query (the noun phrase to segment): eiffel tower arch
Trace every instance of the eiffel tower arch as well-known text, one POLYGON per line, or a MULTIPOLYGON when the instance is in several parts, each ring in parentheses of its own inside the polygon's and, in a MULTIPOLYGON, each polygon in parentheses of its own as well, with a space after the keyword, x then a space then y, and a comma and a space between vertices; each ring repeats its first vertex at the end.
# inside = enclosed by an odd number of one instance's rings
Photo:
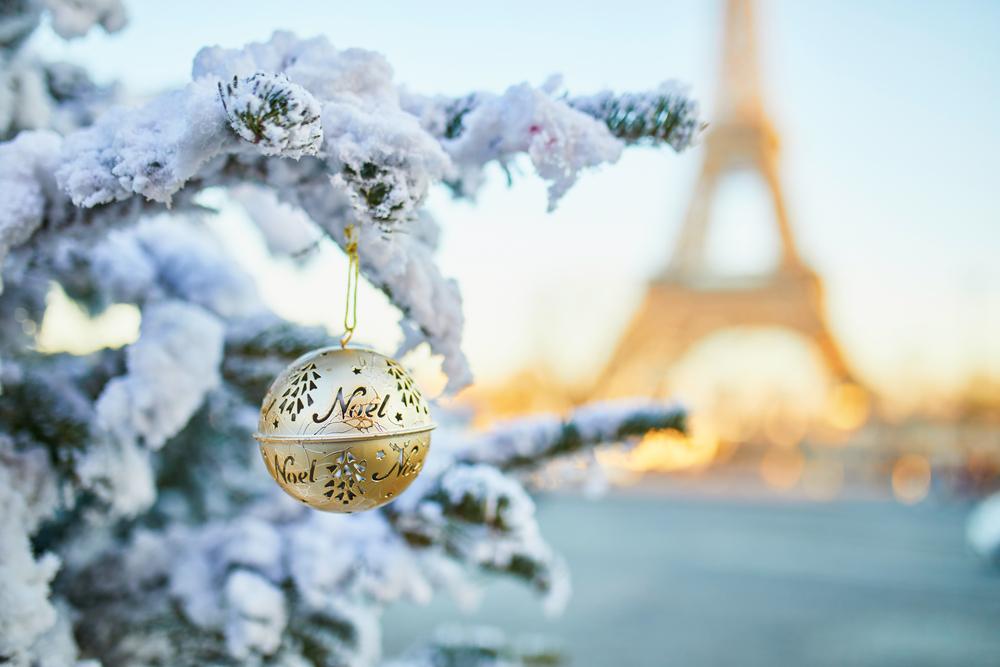
POLYGON ((796 332, 815 345, 835 381, 856 383, 827 324, 822 281, 800 256, 789 220, 778 171, 778 135, 764 111, 759 82, 752 0, 726 0, 717 112, 705 141, 704 161, 672 256, 664 271, 650 284, 645 298, 597 384, 600 396, 659 395, 666 393, 665 382, 670 368, 696 342, 720 329, 744 326, 780 327, 796 332), (722 178, 741 170, 758 174, 772 203, 780 250, 777 265, 769 272, 756 276, 722 277, 708 269, 706 243, 714 200, 722 178))

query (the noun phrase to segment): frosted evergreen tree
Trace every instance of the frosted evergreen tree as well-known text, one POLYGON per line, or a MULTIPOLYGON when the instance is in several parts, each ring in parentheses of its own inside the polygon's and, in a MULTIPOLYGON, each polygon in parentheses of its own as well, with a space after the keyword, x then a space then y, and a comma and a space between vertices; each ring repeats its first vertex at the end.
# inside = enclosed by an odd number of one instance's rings
MULTIPOLYGON (((301 39, 284 31, 241 49, 205 48, 194 59, 191 82, 137 106, 115 106, 116 88, 96 86, 77 66, 44 62, 23 47, 46 13, 56 33, 67 38, 125 26, 120 0, 2 0, 0 13, 0 388, 0 662, 13 665, 373 665, 381 662, 379 612, 398 599, 425 601, 438 592, 467 600, 482 572, 511 576, 535 588, 553 610, 564 604, 569 591, 566 567, 541 537, 525 475, 561 457, 588 457, 596 445, 629 442, 653 428, 682 428, 684 414, 673 406, 650 403, 590 404, 565 417, 539 415, 476 434, 445 414, 423 473, 400 499, 380 510, 346 517, 315 512, 288 499, 263 471, 252 438, 260 401, 272 376, 300 354, 336 341, 328 332, 282 320, 267 310, 254 285, 204 223, 203 192, 220 188, 245 205, 275 254, 290 253, 320 237, 345 247, 347 226, 358 229, 361 273, 399 308, 404 343, 396 356, 425 343, 440 360, 451 393, 472 381, 461 345, 463 321, 459 289, 433 263, 438 224, 422 207, 429 188, 442 185, 461 197, 474 198, 487 166, 526 159, 548 184, 551 208, 586 168, 614 162, 629 144, 688 146, 701 128, 694 102, 670 83, 645 94, 571 96, 554 81, 541 87, 520 83, 499 94, 479 92, 456 98, 418 94, 400 87, 382 55, 361 49, 336 49, 324 38, 301 39), (141 335, 132 345, 82 356, 38 352, 35 338, 53 283, 93 315, 116 303, 134 304, 141 312, 141 335)), ((531 662, 492 636, 473 635, 470 640, 440 640, 393 664, 514 664, 531 662)))

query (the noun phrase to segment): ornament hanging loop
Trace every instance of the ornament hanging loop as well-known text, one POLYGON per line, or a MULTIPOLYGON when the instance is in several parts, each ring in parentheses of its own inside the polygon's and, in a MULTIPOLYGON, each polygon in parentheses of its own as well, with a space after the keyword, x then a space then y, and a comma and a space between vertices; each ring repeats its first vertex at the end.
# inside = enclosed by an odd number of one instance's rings
POLYGON ((351 224, 345 228, 346 243, 345 248, 349 260, 344 323, 344 333, 340 339, 341 348, 345 348, 353 336, 357 323, 357 298, 359 274, 359 263, 357 235, 355 226, 351 224))

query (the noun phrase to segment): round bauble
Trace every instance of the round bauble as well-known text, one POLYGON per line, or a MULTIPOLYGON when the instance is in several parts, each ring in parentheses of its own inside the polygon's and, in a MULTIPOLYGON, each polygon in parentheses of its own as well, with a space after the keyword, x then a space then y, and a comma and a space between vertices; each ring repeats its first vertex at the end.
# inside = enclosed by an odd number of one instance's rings
POLYGON ((430 445, 430 432, 434 427, 426 402, 407 371, 396 361, 368 349, 331 347, 310 352, 289 365, 273 382, 262 404, 258 431, 255 435, 268 472, 289 495, 316 509, 333 512, 355 512, 382 506, 402 493, 421 470, 430 445))

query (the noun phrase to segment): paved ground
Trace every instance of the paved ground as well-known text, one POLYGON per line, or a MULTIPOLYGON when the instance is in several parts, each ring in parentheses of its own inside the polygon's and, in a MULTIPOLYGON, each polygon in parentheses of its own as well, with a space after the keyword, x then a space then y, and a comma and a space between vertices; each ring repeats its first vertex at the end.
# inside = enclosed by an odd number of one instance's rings
POLYGON ((492 586, 480 611, 467 616, 441 600, 428 607, 396 606, 384 619, 385 647, 390 656, 443 623, 492 624, 513 633, 540 632, 558 639, 576 666, 830 665, 927 666, 1000 665, 1000 574, 989 570, 966 551, 963 536, 966 507, 928 505, 909 508, 886 502, 805 504, 618 496, 595 501, 566 497, 542 499, 540 514, 546 536, 566 557, 574 574, 574 597, 563 617, 546 619, 531 594, 507 583, 492 586))

